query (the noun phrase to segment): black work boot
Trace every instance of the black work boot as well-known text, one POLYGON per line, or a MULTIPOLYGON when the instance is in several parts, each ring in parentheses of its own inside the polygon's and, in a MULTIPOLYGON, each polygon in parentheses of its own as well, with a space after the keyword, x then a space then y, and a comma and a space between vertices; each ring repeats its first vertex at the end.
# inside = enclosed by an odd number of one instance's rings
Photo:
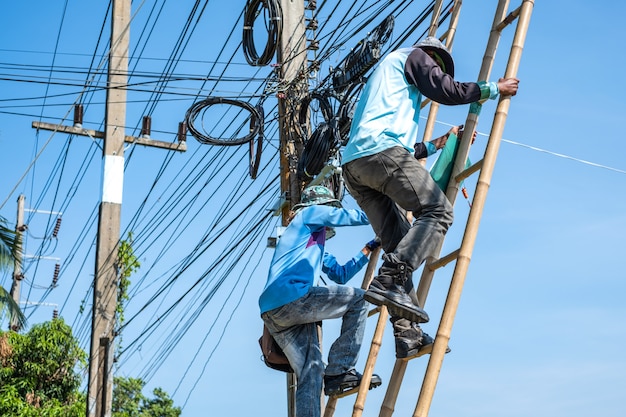
POLYGON ((411 298, 407 295, 404 285, 410 276, 412 271, 406 263, 398 261, 388 253, 383 256, 384 262, 379 271, 379 275, 374 278, 364 296, 365 300, 376 305, 386 305, 391 315, 405 318, 413 322, 424 323, 429 321, 429 317, 427 313, 412 302, 411 298))
MULTIPOLYGON (((345 373, 335 376, 324 376, 324 393, 328 396, 334 396, 342 394, 344 392, 357 387, 360 385, 363 376, 354 369, 353 369, 345 373)), ((370 381, 369 389, 376 388, 382 384, 381 378, 377 375, 373 374, 370 381)))
MULTIPOLYGON (((434 339, 424 332, 422 330, 416 323, 411 323, 411 328, 400 332, 394 332, 396 351, 396 358, 401 359, 411 357, 418 357, 432 352, 434 339)), ((448 346, 446 353, 451 351, 448 346)))

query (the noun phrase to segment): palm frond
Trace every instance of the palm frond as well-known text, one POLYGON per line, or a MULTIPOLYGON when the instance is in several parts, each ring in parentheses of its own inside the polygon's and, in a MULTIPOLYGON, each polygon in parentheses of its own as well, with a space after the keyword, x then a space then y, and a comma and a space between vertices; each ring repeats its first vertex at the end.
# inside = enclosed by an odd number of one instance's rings
POLYGON ((7 226, 7 220, 0 215, 0 269, 3 269, 13 267, 14 261, 20 259, 21 242, 21 236, 7 226))
POLYGON ((10 323, 15 324, 21 329, 26 326, 26 318, 20 308, 18 304, 14 301, 9 292, 7 292, 4 288, 0 286, 0 318, 7 314, 10 323))

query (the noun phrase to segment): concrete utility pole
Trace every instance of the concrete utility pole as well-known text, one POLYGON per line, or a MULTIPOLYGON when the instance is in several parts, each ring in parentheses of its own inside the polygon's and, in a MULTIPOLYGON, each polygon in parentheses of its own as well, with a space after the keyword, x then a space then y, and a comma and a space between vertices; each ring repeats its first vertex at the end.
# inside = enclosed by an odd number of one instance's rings
POLYGON ((120 229, 124 165, 124 150, 126 107, 126 88, 127 82, 131 0, 113 0, 112 9, 111 46, 109 57, 107 94, 106 99, 105 132, 103 147, 103 175, 102 198, 100 203, 96 255, 92 315, 92 325, 87 404, 87 417, 111 417, 112 396, 115 311, 117 303, 117 280, 116 263, 120 229))
MULTIPOLYGON (((25 196, 21 194, 18 198, 16 230, 16 241, 19 242, 20 247, 15 255, 13 277, 12 286, 10 292, 11 296, 18 306, 20 302, 20 294, 21 282, 23 278, 22 268, 23 250, 22 242, 23 242, 22 236, 25 229, 24 220, 24 214, 25 196)), ((16 317, 13 317, 10 324, 10 329, 14 331, 18 331, 20 326, 19 325, 16 317)))
POLYGON ((129 42, 130 36, 131 0, 113 0, 112 10, 111 47, 109 58, 105 124, 105 132, 90 130, 82 128, 82 106, 79 117, 75 114, 75 126, 67 126, 38 122, 31 123, 33 128, 90 137, 94 139, 103 139, 103 179, 98 228, 95 267, 91 341, 89 367, 87 406, 86 417, 111 417, 113 383, 112 365, 113 367, 115 315, 117 304, 118 279, 116 265, 120 231, 124 168, 124 143, 136 144, 183 152, 187 149, 185 139, 185 129, 179 126, 178 143, 171 143, 149 139, 150 121, 145 118, 141 137, 125 136, 126 100, 129 42))
MULTIPOLYGON (((281 0, 281 5, 283 17, 283 27, 278 48, 278 62, 281 66, 280 77, 284 82, 289 84, 288 90, 278 97, 280 145, 281 191, 286 203, 282 207, 282 225, 286 227, 291 207, 298 202, 301 192, 296 173, 297 158, 302 147, 301 141, 296 142, 292 139, 296 137, 293 121, 293 113, 299 104, 299 100, 306 91, 308 86, 306 82, 306 70, 307 50, 305 28, 304 1, 281 0)), ((295 400, 296 382, 294 374, 289 373, 287 377, 288 417, 295 417, 295 400)))

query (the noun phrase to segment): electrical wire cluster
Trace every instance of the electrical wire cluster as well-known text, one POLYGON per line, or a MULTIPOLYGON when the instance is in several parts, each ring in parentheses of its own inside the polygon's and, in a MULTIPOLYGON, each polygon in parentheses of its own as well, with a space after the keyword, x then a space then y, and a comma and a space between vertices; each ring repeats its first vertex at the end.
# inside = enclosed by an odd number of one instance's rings
POLYGON ((310 92, 302 101, 298 117, 298 125, 303 134, 305 146, 298 162, 298 177, 304 181, 310 181, 318 175, 326 164, 339 153, 338 149, 347 143, 349 129, 354 110, 354 94, 357 90, 358 85, 363 82, 362 78, 374 65, 380 59, 382 46, 390 39, 395 21, 393 15, 389 15, 366 37, 357 43, 357 45, 343 61, 341 65, 332 72, 333 82, 333 88, 310 92), (314 101, 318 103, 319 109, 324 121, 320 123, 313 129, 313 133, 310 137, 306 134, 311 105, 314 101), (331 99, 336 99, 339 103, 337 111, 333 110, 331 99))
MULTIPOLYGON (((144 27, 135 32, 129 78, 129 103, 144 103, 135 126, 127 126, 128 133, 138 132, 141 118, 169 105, 189 107, 185 117, 190 132, 199 142, 223 146, 199 147, 182 158, 171 151, 150 162, 150 170, 141 171, 148 186, 137 188, 126 203, 122 236, 133 230, 135 254, 144 261, 128 292, 135 302, 129 305, 122 331, 125 340, 116 365, 136 371, 136 375, 148 383, 182 344, 188 354, 178 360, 180 372, 171 381, 189 400, 205 370, 210 372, 213 353, 218 347, 249 285, 259 274, 254 268, 267 258, 264 241, 277 221, 266 208, 271 206, 279 193, 279 152, 272 152, 261 167, 260 158, 263 145, 275 146, 277 134, 276 95, 285 93, 290 87, 273 72, 265 77, 256 70, 272 61, 282 29, 282 15, 279 0, 248 0, 244 13, 232 18, 232 28, 213 37, 218 52, 210 56, 185 55, 199 34, 198 23, 224 18, 208 14, 217 2, 206 2, 205 7, 193 7, 181 22, 167 21, 168 34, 179 35, 162 61, 152 61, 163 68, 157 72, 140 71, 150 44, 168 16, 158 8, 169 2, 155 2, 144 27), (203 111, 222 103, 229 131, 246 132, 231 138, 205 129, 217 122, 203 111), (269 38, 260 56, 255 49, 252 26, 262 13, 269 38), (199 343, 187 344, 201 323, 206 338, 199 343), (237 53, 243 18, 243 51, 249 68, 237 53), (231 145, 247 144, 251 147, 247 156, 231 145), (193 60, 193 76, 181 68, 193 60), (188 92, 181 83, 194 81, 188 92), (255 106, 252 97, 265 104, 255 106), (150 79, 137 84, 138 77, 150 79), (137 95, 150 93, 144 100, 137 95), (206 316, 211 313, 208 330, 206 316)), ((339 166, 343 132, 349 127, 353 105, 362 83, 357 79, 340 92, 334 90, 329 73, 326 86, 322 81, 290 116, 298 123, 310 112, 322 114, 303 136, 304 153, 298 162, 306 179, 329 163, 339 166)), ((63 262, 55 279, 65 299, 58 312, 67 319, 82 346, 89 349, 92 289, 84 278, 92 274, 98 206, 94 200, 88 208, 80 201, 80 216, 75 217, 76 234, 66 237, 73 245, 62 254, 63 262), (71 317, 75 305, 82 305, 79 313, 71 317)), ((414 3, 409 0, 352 2, 320 0, 315 16, 320 25, 316 31, 320 47, 315 59, 325 65, 335 61, 333 55, 362 37, 362 32, 390 13, 397 17, 405 14, 414 23, 414 3)), ((97 172, 102 153, 95 139, 77 159, 78 139, 65 142, 52 170, 41 176, 45 183, 31 199, 32 206, 68 212, 75 209, 93 171, 97 172)), ((75 98, 77 88, 85 86, 77 100, 91 117, 97 116, 98 96, 107 84, 105 77, 106 37, 103 33, 95 47, 92 66, 82 73, 85 79, 69 83, 56 74, 64 68, 57 65, 37 69, 50 75, 25 81, 73 87, 65 96, 75 98)), ((327 181, 339 200, 343 196, 341 175, 334 172, 327 181)), ((124 156, 129 177, 138 167, 134 145, 124 156)), ((47 101, 39 117, 50 118, 54 96, 46 91, 39 101, 47 101)), ((35 288, 38 262, 33 262, 26 271, 32 276, 31 288, 35 288)), ((403 41, 415 31, 417 26, 405 29, 403 41)), ((171 132, 154 130, 155 134, 177 136, 174 128, 171 132)), ((385 39, 375 31, 365 39, 385 39)), ((45 245, 28 252, 46 254, 45 245)), ((102 29, 110 22, 103 12, 102 29)), ((51 295, 49 289, 38 301, 51 295)), ((20 70, 11 66, 12 73, 20 70)))
MULTIPOLYGON (((265 139, 264 124, 263 122, 265 117, 264 110, 261 102, 260 104, 255 105, 261 121, 258 126, 258 133, 256 136, 256 145, 254 139, 249 141, 249 172, 251 179, 256 179, 257 177, 263 146, 263 142, 265 139)), ((250 124, 250 131, 253 132, 255 125, 255 120, 251 117, 250 124)))
POLYGON ((201 144, 208 144, 226 146, 232 146, 244 144, 252 140, 259 132, 263 123, 263 118, 257 107, 254 106, 247 102, 239 100, 220 97, 209 97, 205 99, 195 103, 186 111, 185 119, 189 131, 201 144), (197 126, 196 120, 200 113, 212 106, 219 104, 224 104, 238 107, 250 113, 250 132, 241 137, 227 138, 212 136, 205 132, 203 133, 197 126))
POLYGON ((245 58, 249 65, 256 66, 264 66, 270 63, 276 52, 277 47, 282 30, 283 21, 282 18, 282 11, 279 0, 248 0, 244 10, 243 49, 245 58), (254 43, 253 31, 254 23, 261 12, 268 14, 265 19, 267 32, 267 41, 264 49, 261 55, 259 56, 254 43))
POLYGON ((333 71, 333 86, 335 90, 339 92, 348 88, 352 83, 357 82, 380 60, 381 54, 381 47, 390 39, 394 24, 394 18, 391 14, 366 37, 358 42, 356 46, 346 58, 341 65, 333 71))

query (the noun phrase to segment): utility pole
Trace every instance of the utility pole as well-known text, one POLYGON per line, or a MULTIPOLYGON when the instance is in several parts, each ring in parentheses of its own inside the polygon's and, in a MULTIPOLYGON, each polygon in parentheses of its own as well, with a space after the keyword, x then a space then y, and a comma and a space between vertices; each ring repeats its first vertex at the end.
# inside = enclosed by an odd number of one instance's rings
POLYGON ((97 238, 92 315, 91 345, 90 349, 87 406, 86 417, 110 417, 112 408, 114 339, 115 317, 117 302, 118 277, 116 268, 117 254, 120 236, 121 213, 124 173, 124 149, 125 143, 142 145, 183 152, 187 150, 185 139, 186 127, 182 122, 178 128, 178 143, 171 143, 149 139, 151 119, 145 116, 141 136, 137 137, 125 135, 126 104, 126 94, 131 11, 131 0, 113 0, 111 34, 108 71, 105 123, 105 132, 85 129, 82 126, 82 105, 75 106, 74 126, 55 125, 47 123, 37 122, 31 123, 33 128, 90 137, 94 139, 103 139, 103 178, 97 238))
POLYGON ((124 150, 126 107, 126 88, 127 82, 131 0, 113 0, 112 5, 111 46, 109 54, 108 77, 105 117, 105 135, 103 145, 103 176, 102 195, 99 212, 92 313, 92 326, 87 403, 87 417, 110 417, 112 401, 114 335, 115 315, 117 300, 117 278, 116 265, 120 228, 124 165, 124 150))
MULTIPOLYGON (((296 135, 293 123, 295 110, 299 104, 299 100, 308 87, 306 74, 307 51, 304 16, 304 1, 280 0, 283 17, 283 27, 278 48, 278 62, 280 66, 280 79, 289 86, 287 91, 280 93, 278 97, 280 149, 281 189, 283 202, 282 209, 282 225, 286 227, 291 206, 299 202, 300 188, 296 174, 297 160, 302 147, 301 140, 295 141, 296 135)), ((295 403, 296 381, 294 374, 290 373, 287 375, 288 417, 296 416, 295 403)))
MULTIPOLYGON (((10 292, 11 296, 18 306, 20 302, 20 296, 21 282, 23 278, 22 268, 23 252, 23 233, 26 229, 24 222, 24 213, 25 197, 22 193, 18 198, 16 230, 16 241, 19 247, 15 254, 12 286, 10 292)), ((10 324, 10 329, 14 331, 18 331, 20 326, 19 325, 16 317, 13 317, 10 324)))

